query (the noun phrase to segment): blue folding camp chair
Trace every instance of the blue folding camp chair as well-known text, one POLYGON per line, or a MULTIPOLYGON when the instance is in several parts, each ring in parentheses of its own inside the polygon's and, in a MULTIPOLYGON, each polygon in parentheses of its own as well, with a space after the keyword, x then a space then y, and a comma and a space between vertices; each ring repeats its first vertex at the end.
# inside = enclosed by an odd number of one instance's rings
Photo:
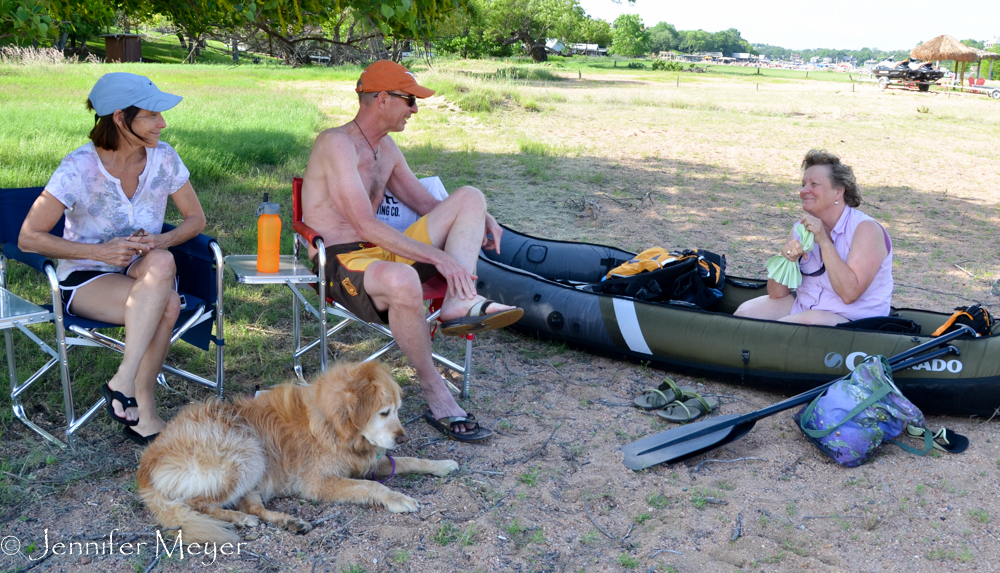
MULTIPOLYGON (((65 315, 54 263, 43 256, 22 252, 16 244, 22 223, 34 201, 43 191, 42 187, 13 189, 0 189, 0 243, 3 248, 0 257, 0 328, 4 331, 11 386, 11 401, 15 416, 38 434, 60 447, 74 447, 76 432, 103 408, 105 401, 103 397, 81 416, 76 416, 67 355, 74 345, 99 346, 123 353, 124 343, 97 331, 122 326, 65 315), (61 379, 66 420, 66 442, 60 440, 30 420, 22 401, 26 390, 57 365, 61 379), (7 281, 7 260, 18 261, 40 272, 46 277, 51 293, 50 304, 37 305, 15 294, 14 289, 7 281), (12 333, 16 328, 52 358, 20 384, 15 358, 12 333), (52 321, 55 326, 55 350, 47 344, 26 325, 52 321)), ((213 342, 216 347, 216 379, 211 380, 166 364, 163 371, 213 389, 220 399, 223 395, 223 253, 215 240, 205 235, 201 235, 169 249, 173 253, 179 279, 179 291, 185 303, 171 339, 171 344, 181 339, 207 352, 213 342)), ((63 219, 50 231, 59 237, 63 231, 63 219)), ((167 386, 162 371, 158 379, 159 383, 167 386)), ((164 231, 172 229, 172 225, 164 224, 164 231)))

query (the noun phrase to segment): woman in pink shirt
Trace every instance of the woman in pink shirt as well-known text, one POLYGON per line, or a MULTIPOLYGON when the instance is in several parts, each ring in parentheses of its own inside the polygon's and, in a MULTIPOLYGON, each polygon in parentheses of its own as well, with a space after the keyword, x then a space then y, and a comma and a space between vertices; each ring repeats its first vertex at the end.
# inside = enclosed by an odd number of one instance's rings
POLYGON ((747 301, 737 309, 734 316, 816 325, 833 325, 863 318, 889 315, 892 288, 892 244, 887 233, 875 220, 856 209, 861 204, 861 197, 852 168, 842 163, 837 156, 822 150, 810 150, 802 161, 803 176, 800 194, 803 209, 807 214, 799 220, 816 240, 811 252, 805 253, 793 228, 780 254, 792 262, 798 261, 803 277, 802 284, 794 293, 787 287, 770 278, 767 287, 767 295, 747 301))

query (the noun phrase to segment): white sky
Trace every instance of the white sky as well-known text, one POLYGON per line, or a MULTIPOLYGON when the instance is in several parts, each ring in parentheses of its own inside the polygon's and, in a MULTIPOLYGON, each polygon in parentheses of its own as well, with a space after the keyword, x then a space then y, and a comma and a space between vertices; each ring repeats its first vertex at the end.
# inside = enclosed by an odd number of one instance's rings
POLYGON ((764 43, 791 49, 829 48, 844 49, 878 48, 884 50, 911 49, 921 42, 943 34, 948 34, 960 40, 968 38, 985 41, 1000 34, 1000 3, 996 0, 969 0, 959 3, 923 0, 840 0, 829 2, 819 2, 779 0, 711 0, 707 1, 677 0, 638 0, 631 6, 624 0, 619 5, 610 0, 578 0, 590 16, 606 20, 611 23, 622 13, 638 13, 647 27, 662 21, 672 24, 679 30, 705 29, 708 33, 735 27, 750 43, 764 43))

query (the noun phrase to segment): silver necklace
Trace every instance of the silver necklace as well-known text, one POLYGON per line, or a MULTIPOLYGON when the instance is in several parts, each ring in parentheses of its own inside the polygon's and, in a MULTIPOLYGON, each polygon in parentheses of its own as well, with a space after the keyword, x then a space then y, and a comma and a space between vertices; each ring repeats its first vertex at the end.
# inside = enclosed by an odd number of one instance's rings
POLYGON ((372 146, 369 139, 367 137, 360 126, 355 120, 351 120, 358 128, 366 142, 372 150, 374 155, 374 160, 377 161, 378 157, 379 150, 372 146))

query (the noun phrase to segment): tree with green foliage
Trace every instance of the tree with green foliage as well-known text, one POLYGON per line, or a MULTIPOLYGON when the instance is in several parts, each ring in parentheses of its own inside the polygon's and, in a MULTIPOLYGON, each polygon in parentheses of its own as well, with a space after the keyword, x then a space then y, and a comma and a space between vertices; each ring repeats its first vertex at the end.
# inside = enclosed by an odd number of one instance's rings
POLYGON ((48 36, 53 23, 52 13, 53 5, 49 0, 0 0, 0 40, 10 38, 16 43, 29 43, 48 36))
POLYGON ((607 21, 596 18, 591 18, 588 16, 585 21, 578 26, 576 30, 575 37, 570 37, 570 41, 575 41, 603 46, 607 46, 611 44, 613 39, 611 26, 607 21))
POLYGON ((679 45, 679 36, 678 32, 674 26, 665 22, 661 22, 648 29, 649 35, 649 43, 650 51, 657 53, 664 51, 668 51, 677 50, 679 45))
POLYGON ((637 57, 649 52, 649 33, 646 29, 639 14, 621 14, 615 21, 612 28, 612 43, 609 51, 614 54, 630 57, 637 57))
POLYGON ((547 61, 546 38, 558 38, 565 41, 576 40, 581 25, 586 23, 588 18, 577 0, 484 0, 483 9, 485 16, 485 37, 495 38, 497 42, 503 45, 521 44, 534 62, 547 61))

